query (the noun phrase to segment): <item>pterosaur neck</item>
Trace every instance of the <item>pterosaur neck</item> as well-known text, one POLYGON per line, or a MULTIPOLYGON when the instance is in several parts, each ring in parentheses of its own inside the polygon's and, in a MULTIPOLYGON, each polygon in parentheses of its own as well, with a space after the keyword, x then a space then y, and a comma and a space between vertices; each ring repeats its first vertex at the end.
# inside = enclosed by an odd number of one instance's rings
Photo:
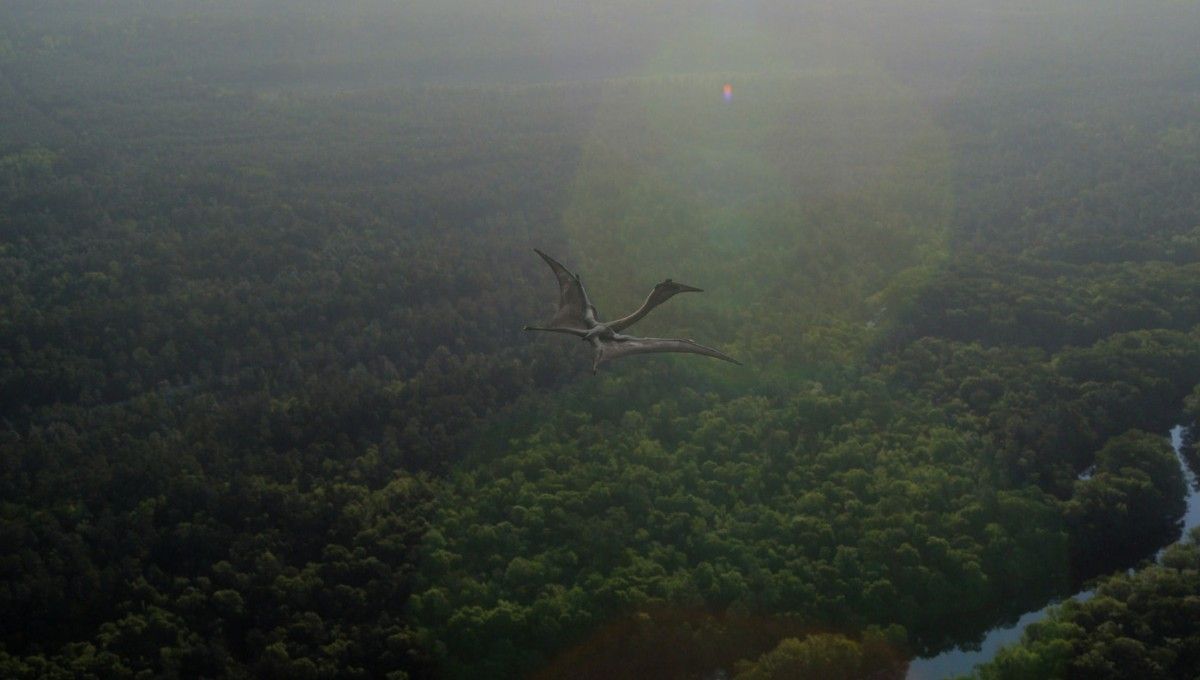
POLYGON ((662 302, 655 299, 655 295, 651 293, 640 307, 630 315, 613 321, 607 326, 615 332, 619 332, 632 325, 647 315, 650 311, 662 302))

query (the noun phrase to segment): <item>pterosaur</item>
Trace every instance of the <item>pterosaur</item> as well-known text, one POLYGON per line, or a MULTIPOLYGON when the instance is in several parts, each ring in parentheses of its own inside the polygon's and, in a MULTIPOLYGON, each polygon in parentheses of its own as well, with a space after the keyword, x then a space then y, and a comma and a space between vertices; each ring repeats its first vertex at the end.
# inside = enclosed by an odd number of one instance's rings
POLYGON ((555 313, 545 326, 524 326, 523 330, 555 332, 573 335, 591 343, 596 349, 592 369, 594 374, 600 365, 619 358, 638 354, 664 352, 696 353, 741 365, 738 361, 718 350, 701 345, 689 339, 642 338, 620 333, 647 315, 651 310, 677 294, 689 292, 701 292, 701 289, 667 279, 655 286, 643 304, 630 315, 608 322, 601 322, 578 276, 542 251, 535 248, 535 252, 548 264, 556 276, 559 288, 559 302, 555 313))

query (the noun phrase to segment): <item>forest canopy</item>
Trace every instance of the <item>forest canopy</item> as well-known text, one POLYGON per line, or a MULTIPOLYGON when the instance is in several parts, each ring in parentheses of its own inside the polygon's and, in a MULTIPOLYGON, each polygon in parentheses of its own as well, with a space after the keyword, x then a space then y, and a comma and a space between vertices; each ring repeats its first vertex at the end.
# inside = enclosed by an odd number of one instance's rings
POLYGON ((978 673, 985 678, 1120 669, 1172 678, 1194 658, 1194 538, 1143 564, 1179 536, 1187 482, 1165 434, 1200 415, 1200 86, 1194 75, 1200 10, 1186 3, 940 3, 712 3, 568 3, 555 13, 530 0, 490 14, 472 3, 302 2, 114 2, 95 12, 67 2, 12 2, 0 7, 0 612, 0 675, 7 677, 737 677, 904 677, 909 659, 980 641, 986 631, 1108 575, 1093 600, 1065 607, 978 673), (605 319, 625 313, 665 276, 706 289, 672 301, 644 322, 646 333, 710 339, 744 362, 741 368, 692 356, 627 359, 590 377, 582 343, 521 333, 553 308, 554 282, 531 248, 545 249, 580 273, 605 319))

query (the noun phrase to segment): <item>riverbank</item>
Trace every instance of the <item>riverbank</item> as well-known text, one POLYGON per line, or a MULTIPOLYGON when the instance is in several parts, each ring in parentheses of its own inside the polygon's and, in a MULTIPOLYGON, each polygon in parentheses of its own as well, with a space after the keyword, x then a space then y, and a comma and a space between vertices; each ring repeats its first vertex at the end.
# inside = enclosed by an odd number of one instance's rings
MULTIPOLYGON (((1051 609, 1061 604, 1063 600, 1056 600, 1035 611, 1024 614, 1013 624, 995 628, 988 632, 977 649, 971 650, 960 648, 952 649, 932 657, 915 659, 911 662, 906 676, 908 680, 938 680, 969 675, 976 666, 991 660, 1002 647, 1019 641, 1026 627, 1045 618, 1051 609)), ((1200 525, 1200 491, 1197 487, 1196 476, 1183 457, 1185 427, 1177 425, 1170 430, 1171 445, 1181 465, 1188 489, 1187 504, 1181 536, 1185 536, 1190 529, 1200 525)), ((1093 595, 1094 590, 1088 589, 1076 593, 1067 599, 1085 601, 1093 595)), ((1164 546, 1155 553, 1156 560, 1169 545, 1164 546)))

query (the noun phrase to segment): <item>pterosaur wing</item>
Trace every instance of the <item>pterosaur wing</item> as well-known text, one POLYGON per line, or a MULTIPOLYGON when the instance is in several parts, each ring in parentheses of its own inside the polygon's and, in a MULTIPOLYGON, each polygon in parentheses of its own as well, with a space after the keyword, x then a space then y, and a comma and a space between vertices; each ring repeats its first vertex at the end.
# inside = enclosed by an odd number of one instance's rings
POLYGON ((565 332, 590 330, 596 323, 595 311, 578 277, 561 264, 540 250, 534 250, 550 267, 558 280, 560 297, 557 310, 548 325, 552 329, 557 329, 565 332))
POLYGON ((740 365, 738 361, 720 351, 686 339, 643 338, 623 336, 623 339, 599 339, 593 368, 609 361, 638 354, 671 352, 700 354, 740 365))

